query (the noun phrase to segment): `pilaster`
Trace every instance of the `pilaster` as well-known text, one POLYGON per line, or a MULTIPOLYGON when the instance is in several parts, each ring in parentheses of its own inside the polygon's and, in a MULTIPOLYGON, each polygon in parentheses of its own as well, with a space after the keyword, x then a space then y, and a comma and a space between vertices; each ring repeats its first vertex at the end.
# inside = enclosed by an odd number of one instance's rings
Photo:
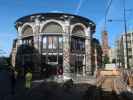
POLYGON ((34 36, 34 45, 35 49, 37 49, 38 51, 39 47, 39 36, 40 30, 39 32, 40 27, 40 23, 39 19, 36 18, 34 24, 34 34, 33 32, 34 36))
POLYGON ((39 18, 35 18, 34 27, 33 25, 34 29, 34 33, 33 34, 34 38, 33 36, 34 40, 34 49, 35 47, 34 58, 35 58, 34 61, 36 65, 35 66, 35 71, 39 72, 40 70, 40 62, 41 64, 40 59, 41 59, 40 52, 40 35, 39 37, 40 33, 40 23, 39 18))
POLYGON ((22 27, 19 26, 17 32, 18 30, 18 34, 17 39, 18 37, 17 43, 17 48, 19 44, 20 46, 22 43, 22 32, 21 34, 22 27))
POLYGON ((86 66, 85 68, 86 60, 85 62, 86 58, 84 54, 83 63, 83 68, 82 66, 83 72, 83 76, 85 76, 86 72, 86 66))
POLYGON ((70 78, 70 27, 69 23, 66 23, 65 28, 65 33, 63 35, 63 74, 64 78, 70 78))
POLYGON ((90 27, 88 27, 88 29, 86 31, 85 46, 85 50, 86 58, 86 74, 91 75, 92 73, 92 68, 91 55, 91 34, 90 27))

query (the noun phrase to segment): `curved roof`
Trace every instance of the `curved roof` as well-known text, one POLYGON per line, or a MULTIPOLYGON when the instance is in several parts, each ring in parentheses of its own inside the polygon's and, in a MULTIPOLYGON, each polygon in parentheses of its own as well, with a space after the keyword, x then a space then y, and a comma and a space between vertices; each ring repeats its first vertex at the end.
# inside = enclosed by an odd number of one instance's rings
POLYGON ((88 27, 89 26, 91 26, 91 30, 94 32, 96 27, 95 23, 87 18, 79 16, 79 15, 70 14, 66 13, 55 13, 51 12, 53 13, 38 13, 26 16, 20 18, 15 22, 15 26, 16 28, 20 25, 24 24, 26 22, 33 22, 33 20, 31 20, 32 15, 34 17, 42 16, 40 18, 40 20, 44 20, 53 18, 58 20, 62 20, 64 19, 60 17, 64 16, 71 17, 71 16, 75 18, 72 18, 71 23, 81 22, 82 23, 88 27))

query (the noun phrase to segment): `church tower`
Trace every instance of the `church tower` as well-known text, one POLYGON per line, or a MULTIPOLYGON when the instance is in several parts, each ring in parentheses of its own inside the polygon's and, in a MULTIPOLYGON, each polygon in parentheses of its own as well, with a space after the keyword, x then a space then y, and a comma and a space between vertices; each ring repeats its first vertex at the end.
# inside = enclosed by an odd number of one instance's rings
POLYGON ((102 45, 103 57, 106 56, 108 56, 109 49, 108 42, 108 33, 105 29, 103 32, 102 30, 102 45))

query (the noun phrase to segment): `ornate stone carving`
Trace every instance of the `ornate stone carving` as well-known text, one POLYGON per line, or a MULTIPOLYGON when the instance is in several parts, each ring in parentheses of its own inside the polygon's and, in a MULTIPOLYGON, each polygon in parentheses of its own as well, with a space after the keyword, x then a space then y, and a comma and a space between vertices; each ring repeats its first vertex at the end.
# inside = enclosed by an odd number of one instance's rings
POLYGON ((70 26, 66 25, 65 30, 65 32, 63 36, 63 45, 64 43, 63 50, 63 64, 64 76, 66 77, 70 77, 70 46, 69 42, 70 38, 69 40, 70 36, 70 33, 69 35, 70 31, 69 27, 70 26))
POLYGON ((90 28, 88 28, 86 32, 85 46, 86 62, 86 74, 91 74, 91 68, 92 70, 91 66, 92 68, 91 63, 91 41, 90 36, 91 38, 90 28))

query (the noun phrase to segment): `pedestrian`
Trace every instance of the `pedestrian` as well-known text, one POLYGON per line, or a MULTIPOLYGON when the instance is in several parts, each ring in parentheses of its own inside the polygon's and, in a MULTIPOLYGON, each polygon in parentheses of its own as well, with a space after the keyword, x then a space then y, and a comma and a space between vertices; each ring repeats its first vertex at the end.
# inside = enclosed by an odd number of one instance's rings
POLYGON ((30 89, 31 88, 32 78, 32 74, 30 68, 25 75, 25 85, 26 89, 30 89))

